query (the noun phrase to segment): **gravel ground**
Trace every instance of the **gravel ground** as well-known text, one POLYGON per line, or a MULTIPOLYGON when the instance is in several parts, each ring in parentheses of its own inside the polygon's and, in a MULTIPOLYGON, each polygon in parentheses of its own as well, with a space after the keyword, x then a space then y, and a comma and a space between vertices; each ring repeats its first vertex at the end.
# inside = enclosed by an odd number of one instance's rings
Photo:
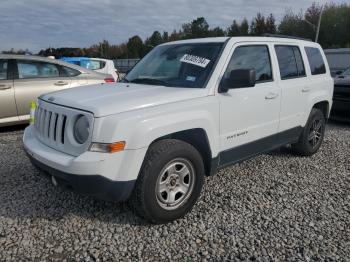
POLYGON ((134 216, 125 204, 113 204, 78 195, 60 188, 56 188, 33 168, 23 150, 21 139, 24 130, 3 130, 0 134, 0 260, 47 260, 66 261, 143 260, 256 260, 260 261, 273 260, 327 260, 350 261, 350 125, 332 123, 328 126, 325 141, 319 153, 309 158, 295 157, 287 149, 279 150, 222 170, 216 177, 208 178, 201 198, 192 211, 185 218, 166 225, 149 225, 143 220, 134 216))

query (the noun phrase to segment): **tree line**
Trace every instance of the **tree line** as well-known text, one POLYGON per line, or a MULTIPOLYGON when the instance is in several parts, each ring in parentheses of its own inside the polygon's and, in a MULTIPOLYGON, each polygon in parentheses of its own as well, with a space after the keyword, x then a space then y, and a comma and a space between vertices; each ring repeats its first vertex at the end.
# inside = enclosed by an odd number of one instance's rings
MULTIPOLYGON (((265 34, 277 34, 293 36, 314 40, 319 17, 323 8, 321 24, 318 41, 323 48, 337 48, 350 47, 350 35, 348 30, 350 27, 350 5, 345 3, 341 4, 330 3, 322 7, 314 2, 305 12, 296 13, 291 10, 286 11, 278 26, 273 14, 266 16, 259 12, 250 22, 245 18, 240 21, 234 19, 231 25, 224 29, 220 27, 211 28, 204 17, 199 17, 188 23, 183 24, 181 28, 170 33, 165 31, 163 32, 155 31, 143 41, 141 37, 137 35, 130 37, 126 43, 114 45, 105 40, 99 43, 86 48, 49 48, 41 50, 37 55, 48 56, 54 56, 57 58, 64 56, 77 56, 98 57, 110 59, 135 58, 141 58, 148 53, 151 49, 160 44, 166 42, 185 39, 208 37, 231 36, 261 36, 265 34)), ((29 51, 17 50, 19 51, 12 50, 2 53, 25 53, 29 51)))

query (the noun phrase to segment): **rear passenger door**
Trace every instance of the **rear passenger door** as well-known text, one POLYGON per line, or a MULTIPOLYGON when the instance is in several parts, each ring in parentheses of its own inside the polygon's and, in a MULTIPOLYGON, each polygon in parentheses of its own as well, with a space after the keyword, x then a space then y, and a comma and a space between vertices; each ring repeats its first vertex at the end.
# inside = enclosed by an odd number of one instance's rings
POLYGON ((271 55, 271 45, 257 42, 249 44, 239 44, 234 49, 227 67, 224 74, 223 78, 227 78, 232 70, 241 69, 256 69, 256 83, 254 87, 229 89, 228 92, 219 94, 220 108, 220 129, 221 151, 225 151, 220 160, 220 165, 237 160, 237 158, 243 158, 266 149, 266 138, 277 133, 278 129, 280 105, 280 90, 274 78, 271 55))
POLYGON ((43 61, 29 60, 22 59, 24 60, 17 60, 17 72, 14 82, 15 91, 15 95, 17 106, 18 113, 20 120, 24 120, 28 118, 29 110, 29 105, 31 101, 34 101, 42 94, 59 90, 69 88, 71 84, 71 77, 63 76, 60 71, 60 67, 56 64, 43 61))
POLYGON ((305 112, 307 103, 307 94, 310 90, 309 84, 306 80, 306 73, 301 50, 299 46, 293 45, 282 44, 274 46, 276 53, 279 70, 278 82, 281 89, 282 94, 280 119, 279 131, 291 131, 295 130, 298 134, 297 128, 301 126, 305 112))
POLYGON ((11 65, 14 60, 0 59, 0 123, 10 121, 18 121, 14 92, 13 83, 13 76, 10 70, 11 65), (8 118, 13 118, 11 119, 8 118))

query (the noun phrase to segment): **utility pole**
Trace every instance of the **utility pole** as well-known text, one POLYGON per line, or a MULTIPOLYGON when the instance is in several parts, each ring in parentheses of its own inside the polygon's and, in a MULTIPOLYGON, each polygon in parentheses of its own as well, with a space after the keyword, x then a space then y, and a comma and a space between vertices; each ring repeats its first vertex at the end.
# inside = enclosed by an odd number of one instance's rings
POLYGON ((317 43, 318 41, 319 33, 321 22, 323 11, 323 7, 322 5, 318 21, 318 24, 316 33, 315 42, 317 43))
POLYGON ((320 29, 322 16, 323 12, 323 7, 322 5, 320 12, 318 21, 318 25, 317 26, 312 23, 305 18, 304 21, 306 22, 316 31, 315 42, 318 42, 319 33, 320 29))

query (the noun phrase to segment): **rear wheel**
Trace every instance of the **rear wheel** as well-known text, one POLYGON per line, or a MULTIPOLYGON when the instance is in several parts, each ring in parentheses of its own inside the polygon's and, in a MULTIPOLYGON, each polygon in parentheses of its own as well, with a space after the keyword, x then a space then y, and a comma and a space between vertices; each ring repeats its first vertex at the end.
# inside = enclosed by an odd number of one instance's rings
POLYGON ((321 110, 317 109, 318 108, 313 108, 310 114, 307 124, 306 124, 300 137, 298 143, 292 145, 294 152, 300 155, 307 156, 312 155, 317 152, 321 145, 323 141, 325 130, 325 119, 324 115, 321 110))
POLYGON ((131 203, 134 210, 141 216, 153 223, 165 223, 182 217, 191 210, 199 196, 204 182, 204 165, 200 154, 192 145, 179 140, 167 139, 156 142, 152 145, 147 153, 131 199, 131 203))

